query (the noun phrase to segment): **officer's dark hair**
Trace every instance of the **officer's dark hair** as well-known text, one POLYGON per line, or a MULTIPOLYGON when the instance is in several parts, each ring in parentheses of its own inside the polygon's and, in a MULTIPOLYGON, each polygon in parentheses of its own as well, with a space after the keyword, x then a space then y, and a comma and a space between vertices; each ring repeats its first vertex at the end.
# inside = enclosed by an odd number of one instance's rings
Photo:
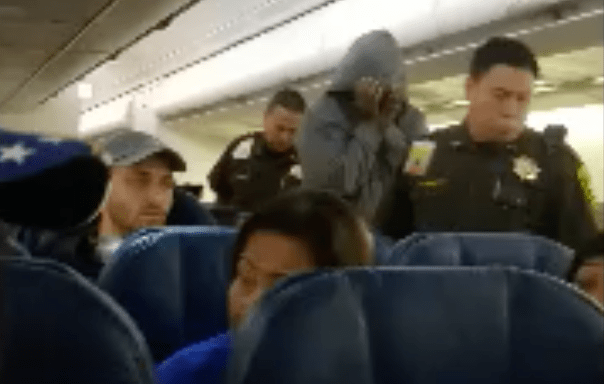
POLYGON ((523 43, 518 40, 505 37, 493 37, 484 44, 476 49, 470 65, 470 75, 475 78, 478 78, 489 71, 492 67, 501 64, 522 69, 529 70, 535 77, 539 77, 539 68, 535 57, 531 50, 523 43))
POLYGON ((231 269, 231 279, 236 276, 236 266, 250 236, 259 232, 265 232, 294 237, 307 246, 314 258, 314 264, 318 267, 336 267, 372 264, 372 243, 370 233, 362 220, 349 205, 331 192, 297 189, 285 193, 268 202, 249 217, 242 226, 234 246, 231 269))
POLYGON ((269 102, 266 109, 266 113, 269 113, 278 106, 281 106, 286 109, 296 112, 300 113, 304 113, 306 107, 306 103, 302 95, 298 92, 292 89, 288 88, 284 88, 276 93, 269 102))
POLYGON ((592 260, 596 260, 604 258, 604 232, 601 232, 593 239, 582 249, 578 251, 571 265, 569 272, 567 276, 568 281, 572 282, 576 281, 577 273, 582 266, 592 260))

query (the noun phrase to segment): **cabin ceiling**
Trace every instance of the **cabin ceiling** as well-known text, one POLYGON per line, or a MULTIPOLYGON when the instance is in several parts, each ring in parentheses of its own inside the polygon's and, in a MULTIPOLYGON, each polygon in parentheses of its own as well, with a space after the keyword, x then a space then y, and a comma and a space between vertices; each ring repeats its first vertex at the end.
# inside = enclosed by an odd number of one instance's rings
MULTIPOLYGON (((111 99, 115 95, 136 86, 225 45, 275 25, 295 14, 325 2, 317 0, 202 0, 197 2, 181 0, 55 0, 51 2, 40 0, 3 0, 0 6, 0 113, 23 113, 33 108, 62 87, 103 61, 169 14, 186 5, 196 3, 197 12, 185 13, 164 30, 152 34, 104 65, 91 72, 85 80, 93 86, 94 98, 83 105, 111 99), (191 14, 205 15, 202 19, 191 14)), ((550 109, 555 107, 602 103, 603 40, 602 13, 593 17, 522 37, 539 55, 543 73, 533 101, 533 109, 550 109)), ((409 93, 413 103, 423 109, 432 123, 458 120, 463 114, 463 83, 470 55, 470 50, 458 54, 438 57, 406 65, 410 86, 409 93)), ((206 140, 231 138, 244 131, 258 127, 265 102, 275 89, 266 89, 237 100, 226 100, 216 105, 171 116, 166 119, 174 129, 206 140)), ((404 51, 405 56, 414 59, 427 53, 457 46, 500 31, 491 25, 486 27, 434 42, 427 46, 407 47, 404 51)), ((295 84, 311 103, 324 92, 328 82, 328 74, 320 74, 295 84)), ((523 29, 523 21, 506 26, 500 32, 523 29)), ((532 28, 536 22, 528 20, 525 27, 532 28)))
POLYGON ((61 87, 107 58, 119 48, 126 45, 166 16, 190 2, 184 0, 4 0, 0 4, 0 113, 16 113, 25 112, 34 108, 43 100, 61 87))

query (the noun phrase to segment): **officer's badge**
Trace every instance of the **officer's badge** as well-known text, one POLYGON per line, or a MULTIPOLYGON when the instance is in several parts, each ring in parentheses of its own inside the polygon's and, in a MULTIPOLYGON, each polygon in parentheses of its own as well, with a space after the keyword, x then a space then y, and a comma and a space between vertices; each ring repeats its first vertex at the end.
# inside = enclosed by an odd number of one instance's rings
POLYGON ((404 168, 404 172, 410 175, 418 176, 422 176, 426 174, 436 147, 436 143, 432 141, 414 141, 410 149, 407 161, 404 168))
POLYGON ((536 181, 541 171, 535 160, 525 155, 521 155, 513 160, 513 172, 523 181, 536 181))
POLYGON ((302 180, 303 176, 302 167, 298 164, 296 164, 291 167, 289 171, 281 180, 281 190, 292 186, 298 186, 302 180))
POLYGON ((298 179, 301 180, 303 177, 302 169, 300 165, 299 164, 295 164, 290 168, 289 175, 298 179))
POLYGON ((233 159, 242 160, 250 158, 252 151, 252 147, 254 143, 254 142, 253 138, 249 138, 239 143, 238 145, 232 153, 232 155, 233 159))

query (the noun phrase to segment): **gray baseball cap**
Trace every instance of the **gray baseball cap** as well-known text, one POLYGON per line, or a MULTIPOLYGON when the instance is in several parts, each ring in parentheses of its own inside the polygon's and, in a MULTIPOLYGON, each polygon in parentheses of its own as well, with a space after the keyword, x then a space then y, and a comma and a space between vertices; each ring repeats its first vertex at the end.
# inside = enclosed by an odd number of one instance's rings
POLYGON ((171 171, 186 171, 186 164, 182 156, 155 137, 146 133, 123 128, 119 128, 101 134, 91 139, 92 142, 100 148, 101 156, 108 166, 127 166, 135 164, 153 155, 162 154, 168 160, 171 171))

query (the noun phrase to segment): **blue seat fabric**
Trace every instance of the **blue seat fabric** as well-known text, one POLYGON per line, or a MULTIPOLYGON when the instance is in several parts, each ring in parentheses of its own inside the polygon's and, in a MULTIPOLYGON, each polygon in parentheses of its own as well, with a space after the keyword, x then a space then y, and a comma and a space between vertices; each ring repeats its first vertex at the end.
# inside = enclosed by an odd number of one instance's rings
POLYGON ((113 300, 88 280, 67 266, 48 260, 17 258, 0 258, 0 382, 4 384, 55 383, 114 383, 118 384, 153 383, 152 362, 151 356, 142 334, 128 314, 113 300))
POLYGON ((319 272, 289 280, 269 292, 255 312, 234 335, 234 350, 227 377, 227 384, 314 383, 380 384, 393 383, 506 383, 601 383, 604 378, 604 323, 603 310, 576 288, 554 277, 513 267, 373 267, 334 272, 319 272))
POLYGON ((227 330, 226 303, 226 292, 229 280, 231 259, 230 254, 237 230, 229 227, 192 227, 148 228, 126 239, 116 251, 114 259, 102 270, 98 280, 99 286, 111 295, 130 313, 144 333, 156 362, 160 361, 182 347, 211 337, 227 330))

